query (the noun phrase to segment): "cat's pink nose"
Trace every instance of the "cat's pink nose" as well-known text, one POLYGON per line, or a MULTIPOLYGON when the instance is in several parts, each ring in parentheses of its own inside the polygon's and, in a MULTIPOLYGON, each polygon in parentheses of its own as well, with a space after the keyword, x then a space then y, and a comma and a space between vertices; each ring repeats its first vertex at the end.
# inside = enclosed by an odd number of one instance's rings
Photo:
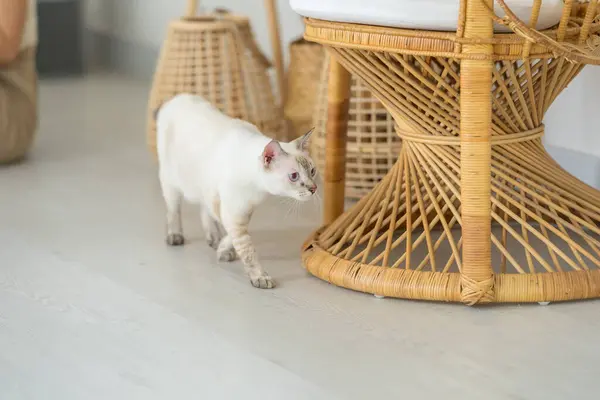
POLYGON ((314 185, 310 187, 308 187, 308 190, 313 194, 317 191, 317 187, 318 186, 314 185))

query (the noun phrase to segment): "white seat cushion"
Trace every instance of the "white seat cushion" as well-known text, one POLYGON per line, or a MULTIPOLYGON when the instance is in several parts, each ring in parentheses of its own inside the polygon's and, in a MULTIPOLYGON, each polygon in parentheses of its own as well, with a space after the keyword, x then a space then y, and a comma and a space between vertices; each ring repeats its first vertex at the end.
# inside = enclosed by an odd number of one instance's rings
MULTIPOLYGON (((302 16, 338 22, 344 22, 422 30, 447 31, 456 31, 460 4, 460 0, 290 0, 290 4, 293 10, 302 16)), ((536 28, 540 30, 549 28, 558 23, 561 17, 563 6, 563 0, 543 0, 536 28)), ((522 20, 528 24, 534 1, 532 0, 506 0, 506 5, 522 20)), ((510 32, 509 28, 502 26, 495 26, 496 32, 510 32)), ((495 2, 495 10, 497 15, 504 16, 503 10, 495 2)))

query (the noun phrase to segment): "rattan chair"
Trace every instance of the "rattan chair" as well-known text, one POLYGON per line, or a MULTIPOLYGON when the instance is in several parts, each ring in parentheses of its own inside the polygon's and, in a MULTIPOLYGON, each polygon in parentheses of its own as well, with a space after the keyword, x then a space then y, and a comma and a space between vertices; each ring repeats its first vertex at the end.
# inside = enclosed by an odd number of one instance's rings
POLYGON ((337 61, 330 65, 329 100, 325 186, 325 224, 310 236, 303 246, 303 263, 309 272, 336 285, 381 296, 459 302, 469 305, 496 302, 546 302, 600 297, 600 193, 571 176, 550 158, 543 146, 543 117, 553 101, 586 64, 600 64, 598 2, 531 0, 525 8, 520 0, 473 0, 409 2, 414 8, 426 4, 430 11, 411 16, 403 0, 372 0, 361 12, 351 13, 358 1, 345 1, 342 15, 334 0, 291 0, 292 7, 306 19, 305 39, 326 45, 337 61), (360 76, 394 117, 402 144, 396 164, 378 186, 344 213, 344 171, 346 151, 346 130, 350 73, 360 76), (377 15, 374 10, 379 6, 390 7, 377 15), (454 10, 454 19, 448 17, 448 10, 454 10))

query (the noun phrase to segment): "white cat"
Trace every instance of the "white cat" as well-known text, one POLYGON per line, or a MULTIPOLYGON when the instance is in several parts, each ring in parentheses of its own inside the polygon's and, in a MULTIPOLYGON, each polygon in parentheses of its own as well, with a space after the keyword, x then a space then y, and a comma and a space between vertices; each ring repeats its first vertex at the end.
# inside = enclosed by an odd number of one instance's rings
POLYGON ((180 94, 165 102, 156 113, 157 131, 157 149, 159 161, 159 177, 167 210, 167 243, 174 246, 184 244, 180 211, 182 199, 200 205, 202 224, 209 245, 217 250, 218 259, 222 261, 232 261, 239 255, 253 286, 260 288, 274 288, 273 280, 260 264, 248 230, 248 225, 254 209, 269 195, 285 196, 302 201, 308 200, 318 190, 315 181, 316 169, 308 153, 308 143, 312 130, 292 142, 286 143, 276 141, 264 136, 253 124, 228 117, 202 97, 190 94, 180 94))

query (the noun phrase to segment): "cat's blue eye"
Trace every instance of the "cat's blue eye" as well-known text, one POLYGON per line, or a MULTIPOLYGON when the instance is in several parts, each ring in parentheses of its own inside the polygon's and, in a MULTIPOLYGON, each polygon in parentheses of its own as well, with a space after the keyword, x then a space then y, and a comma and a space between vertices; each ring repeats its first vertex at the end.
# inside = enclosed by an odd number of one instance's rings
POLYGON ((294 182, 298 180, 299 179, 299 175, 298 172, 292 172, 294 173, 290 173, 289 176, 290 181, 294 182))

